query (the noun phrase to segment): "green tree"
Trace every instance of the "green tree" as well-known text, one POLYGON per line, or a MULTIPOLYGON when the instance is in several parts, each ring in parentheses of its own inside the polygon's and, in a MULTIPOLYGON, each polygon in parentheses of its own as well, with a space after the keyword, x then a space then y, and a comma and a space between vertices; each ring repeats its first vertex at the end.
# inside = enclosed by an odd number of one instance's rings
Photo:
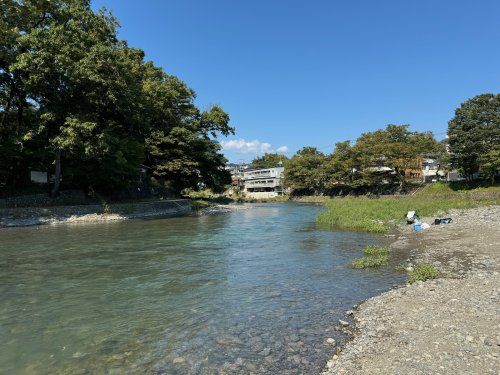
POLYGON ((30 129, 36 126, 35 118, 36 114, 36 106, 29 99, 24 83, 27 72, 17 71, 11 67, 17 60, 20 54, 25 52, 26 48, 20 44, 20 39, 34 30, 45 27, 49 20, 59 15, 58 9, 61 5, 61 1, 29 1, 5 0, 0 3, 0 138, 0 185, 7 184, 11 189, 15 189, 19 183, 23 183, 26 178, 25 172, 28 163, 35 164, 42 151, 36 155, 30 152, 30 144, 24 138, 24 134, 30 129), (34 156, 35 160, 31 160, 34 156))
POLYGON ((285 165, 288 159, 285 155, 278 153, 266 153, 259 157, 254 158, 251 163, 253 167, 257 169, 266 168, 271 168, 285 165))
POLYGON ((472 179, 474 174, 480 171, 480 158, 494 148, 500 144, 500 94, 481 94, 463 103, 456 109, 454 118, 449 121, 448 126, 449 147, 451 154, 451 160, 452 166, 457 167, 468 180, 472 179))
POLYGON ((230 183, 230 174, 223 167, 227 161, 220 152, 220 145, 216 140, 219 135, 228 135, 234 133, 234 129, 229 126, 229 117, 220 106, 213 106, 207 110, 202 112, 194 105, 195 92, 178 79, 165 73, 151 64, 146 65, 146 76, 144 84, 147 108, 143 117, 149 128, 145 138, 145 148, 146 154, 145 165, 153 176, 176 191, 180 191, 184 188, 197 188, 199 184, 217 191, 222 190, 225 185, 230 183))
POLYGON ((305 147, 300 150, 287 162, 284 174, 284 186, 291 189, 292 194, 321 194, 324 190, 325 176, 323 166, 326 160, 326 156, 314 147, 305 147))
POLYGON ((496 175, 500 169, 500 146, 497 146, 483 154, 479 156, 478 161, 479 167, 479 171, 484 177, 489 178, 492 184, 494 184, 496 175))
POLYGON ((357 140, 355 146, 355 151, 358 156, 363 172, 367 172, 372 171, 374 175, 379 175, 384 172, 384 168, 388 168, 387 172, 384 176, 385 179, 393 178, 399 183, 400 187, 404 188, 411 177, 410 172, 418 168, 418 159, 430 154, 436 154, 440 148, 432 133, 424 132, 411 132, 408 125, 389 125, 383 130, 378 130, 374 132, 362 134, 357 140))
POLYGON ((323 166, 325 178, 325 191, 329 194, 347 193, 367 184, 367 181, 361 169, 361 163, 354 147, 352 146, 350 141, 336 143, 333 153, 327 157, 326 161, 323 166))
POLYGON ((141 67, 143 52, 130 49, 116 39, 117 20, 103 12, 93 13, 88 1, 66 1, 58 9, 57 15, 46 19, 43 26, 34 28, 17 38, 22 52, 10 66, 13 73, 24 77, 23 82, 30 101, 38 107, 39 125, 25 135, 24 139, 42 138, 53 155, 55 181, 52 194, 58 194, 63 160, 101 163, 112 162, 116 164, 115 175, 125 170, 137 172, 137 168, 119 168, 127 162, 128 141, 127 148, 119 148, 125 144, 118 138, 125 134, 133 139, 138 133, 138 122, 133 120, 134 103, 140 103, 141 81, 137 77, 137 71, 141 67))
POLYGON ((0 183, 13 187, 16 181, 26 177, 30 168, 52 170, 56 176, 52 194, 58 194, 60 178, 63 173, 65 185, 106 191, 136 183, 141 169, 145 168, 149 176, 159 179, 176 190, 186 187, 194 188, 201 185, 220 190, 231 179, 223 167, 226 161, 221 153, 217 137, 235 132, 229 124, 229 115, 219 106, 214 106, 203 112, 194 105, 195 92, 180 81, 144 59, 144 52, 117 39, 116 31, 118 24, 115 18, 104 11, 93 12, 89 0, 56 0, 50 1, 28 0, 6 0, 0 3, 0 143, 0 183))

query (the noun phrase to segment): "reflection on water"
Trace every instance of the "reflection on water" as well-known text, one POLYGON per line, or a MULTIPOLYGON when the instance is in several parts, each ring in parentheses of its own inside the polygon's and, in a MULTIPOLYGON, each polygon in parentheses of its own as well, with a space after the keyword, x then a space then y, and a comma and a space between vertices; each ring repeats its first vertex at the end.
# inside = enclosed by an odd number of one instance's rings
POLYGON ((368 234, 318 230, 314 224, 320 206, 289 204, 268 204, 217 216, 190 217, 80 225, 66 225, 0 230, 0 336, 2 340, 0 367, 4 373, 46 374, 125 373, 168 374, 255 373, 315 373, 322 368, 333 348, 324 344, 325 337, 336 337, 332 327, 346 309, 398 281, 402 278, 389 268, 373 271, 352 270, 345 265, 359 255, 363 246, 381 240, 368 234))

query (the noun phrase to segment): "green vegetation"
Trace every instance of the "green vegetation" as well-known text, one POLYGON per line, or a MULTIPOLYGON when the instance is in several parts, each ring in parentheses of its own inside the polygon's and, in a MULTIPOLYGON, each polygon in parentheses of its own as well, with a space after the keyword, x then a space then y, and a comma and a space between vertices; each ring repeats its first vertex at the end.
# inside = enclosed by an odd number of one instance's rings
POLYGON ((323 192, 325 180, 323 167, 326 161, 326 155, 320 152, 315 147, 305 147, 300 150, 287 162, 284 174, 284 185, 290 189, 293 195, 317 195, 323 192))
POLYGON ((406 270, 408 266, 408 265, 404 263, 402 263, 398 264, 395 268, 395 270, 402 272, 406 272, 406 270))
POLYGON ((452 166, 459 168, 462 173, 468 180, 472 180, 474 174, 480 172, 484 177, 489 178, 493 183, 496 172, 500 169, 500 94, 481 94, 463 103, 456 109, 454 118, 449 123, 448 132, 452 166))
MULTIPOLYGON (((0 5, 0 141, 0 195, 10 195, 31 189, 30 171, 44 171, 52 182, 52 195, 57 196, 61 187, 108 195, 117 190, 144 188, 142 193, 154 188, 176 195, 187 187, 196 190, 208 188, 221 193, 231 181, 218 138, 234 133, 228 114, 217 104, 203 111, 194 104, 196 93, 177 77, 168 74, 145 58, 144 50, 128 46, 127 42, 118 38, 118 20, 105 10, 94 12, 88 0, 1 0, 0 5)), ((324 153, 313 147, 304 147, 290 159, 278 153, 268 153, 252 161, 256 168, 273 167, 282 163, 285 167, 284 184, 294 195, 341 195, 408 191, 411 183, 420 180, 419 160, 430 157, 437 160, 441 168, 458 167, 469 180, 478 173, 493 183, 500 166, 500 94, 482 94, 463 103, 449 123, 449 155, 443 142, 437 142, 432 133, 410 131, 408 125, 388 125, 385 129, 364 133, 354 142, 338 142, 330 154, 324 153)), ((385 230, 384 224, 368 216, 361 228, 372 227, 373 231, 385 230)), ((332 218, 326 221, 341 225, 332 218)))
POLYGON ((472 182, 460 181, 455 182, 438 182, 430 184, 420 191, 417 191, 415 195, 419 197, 421 196, 446 195, 456 196, 460 194, 466 197, 469 192, 473 195, 477 193, 482 194, 486 193, 495 194, 500 193, 500 185, 492 185, 487 181, 472 182))
POLYGON ((384 129, 362 134, 355 142, 346 141, 337 143, 331 154, 326 154, 313 147, 305 147, 296 153, 286 164, 284 183, 290 190, 292 195, 341 195, 373 193, 378 194, 410 191, 412 183, 421 183, 422 179, 419 162, 426 158, 434 159, 441 174, 457 167, 469 183, 475 178, 480 177, 488 180, 490 185, 494 184, 496 175, 500 168, 500 94, 481 94, 462 104, 455 112, 455 117, 450 121, 448 130, 449 140, 438 142, 431 132, 411 132, 408 125, 389 125, 384 129), (449 153, 445 147, 449 143, 449 153))
POLYGON ((424 281, 430 279, 434 279, 438 277, 439 273, 435 267, 431 264, 427 264, 419 264, 415 266, 413 270, 409 272, 409 277, 408 281, 410 284, 419 281, 424 281))
POLYGON ((286 164, 284 183, 292 191, 292 195, 342 195, 354 193, 379 192, 390 191, 395 189, 406 190, 410 182, 414 180, 414 176, 419 167, 418 161, 423 155, 432 156, 439 160, 444 159, 446 152, 443 144, 436 141, 431 132, 411 132, 408 125, 388 125, 386 129, 362 134, 353 145, 349 141, 337 143, 333 152, 329 155, 323 153, 312 147, 305 147, 294 155, 286 164))
POLYGON ((158 187, 176 193, 187 187, 196 189, 203 185, 220 192, 230 181, 229 173, 223 168, 226 162, 216 137, 235 133, 229 125, 229 116, 217 104, 202 112, 194 103, 195 92, 179 79, 166 73, 151 62, 144 59, 145 53, 139 49, 130 47, 117 36, 118 21, 105 10, 93 12, 89 0, 66 0, 36 1, 1 0, 0 5, 0 145, 0 193, 9 194, 30 185, 30 170, 45 171, 54 176, 52 194, 57 196, 62 182, 64 188, 74 188, 104 193, 127 187, 158 187))
POLYGON ((368 256, 356 259, 352 261, 352 266, 359 269, 366 268, 378 267, 383 265, 387 265, 389 260, 389 256, 385 255, 380 255, 378 256, 368 256))
POLYGON ((422 191, 422 195, 414 196, 403 196, 372 198, 362 197, 334 198, 330 199, 325 203, 327 209, 318 216, 318 223, 331 227, 366 231, 377 233, 384 233, 388 232, 392 224, 402 222, 407 212, 411 210, 416 210, 420 216, 433 216, 451 209, 463 209, 500 203, 500 194, 496 193, 473 192, 436 195, 426 195, 422 191))
POLYGON ((373 245, 367 245, 364 250, 364 254, 368 256, 374 256, 387 255, 390 253, 390 249, 386 247, 377 246, 373 245))
POLYGON ((390 249, 383 247, 370 245, 365 247, 364 252, 365 256, 361 258, 356 259, 352 261, 352 266, 359 269, 363 268, 376 267, 383 265, 387 265, 389 259, 390 249))
POLYGON ((263 156, 254 158, 251 163, 253 168, 260 169, 267 168, 271 168, 279 166, 284 166, 289 159, 285 155, 278 153, 265 153, 263 156))

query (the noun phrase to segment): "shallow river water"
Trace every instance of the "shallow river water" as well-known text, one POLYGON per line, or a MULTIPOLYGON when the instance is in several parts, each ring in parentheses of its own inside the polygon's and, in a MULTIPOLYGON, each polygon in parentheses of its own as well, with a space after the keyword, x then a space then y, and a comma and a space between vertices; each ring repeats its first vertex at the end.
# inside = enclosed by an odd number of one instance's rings
POLYGON ((401 281, 403 277, 390 266, 377 270, 353 270, 347 266, 353 258, 361 256, 363 245, 382 242, 383 238, 356 232, 322 230, 316 226, 315 219, 322 206, 279 203, 252 206, 221 215, 86 224, 0 229, 0 372, 7 374, 181 374, 249 373, 291 374, 320 372, 334 348, 324 343, 327 337, 340 338, 333 328, 351 306, 401 281))

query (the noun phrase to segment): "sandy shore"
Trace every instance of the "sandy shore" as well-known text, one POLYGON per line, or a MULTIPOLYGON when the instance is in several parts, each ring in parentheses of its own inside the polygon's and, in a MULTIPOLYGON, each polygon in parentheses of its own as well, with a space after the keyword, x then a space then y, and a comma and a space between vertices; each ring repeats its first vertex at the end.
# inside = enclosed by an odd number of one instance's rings
POLYGON ((500 275, 499 271, 500 245, 500 205, 463 211, 452 211, 446 215, 453 218, 453 224, 434 226, 424 232, 412 232, 409 227, 404 227, 393 245, 394 251, 409 247, 412 254, 412 263, 432 263, 441 273, 440 279, 403 286, 366 301, 354 312, 356 329, 353 340, 348 343, 339 355, 330 359, 323 374, 500 374, 500 275))

